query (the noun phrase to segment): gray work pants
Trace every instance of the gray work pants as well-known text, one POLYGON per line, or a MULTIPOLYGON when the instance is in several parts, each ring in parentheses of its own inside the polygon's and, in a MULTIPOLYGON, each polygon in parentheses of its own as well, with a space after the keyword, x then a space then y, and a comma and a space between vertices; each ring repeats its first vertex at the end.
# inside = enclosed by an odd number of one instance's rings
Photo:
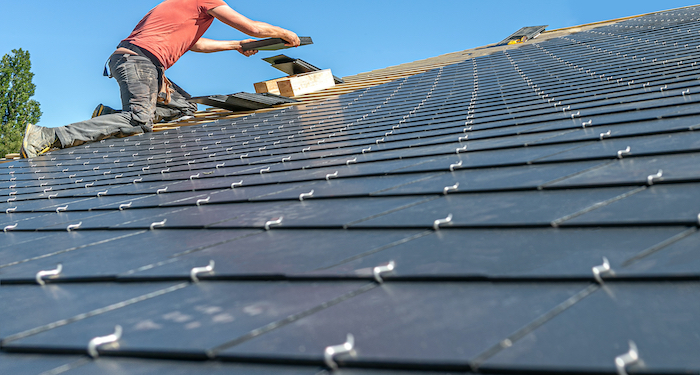
POLYGON ((185 98, 189 95, 178 87, 174 86, 176 90, 171 96, 171 102, 166 106, 157 103, 157 95, 159 91, 159 78, 158 69, 148 58, 140 56, 115 54, 111 56, 108 62, 112 75, 117 81, 120 87, 122 103, 122 112, 100 116, 84 121, 60 127, 55 128, 56 134, 63 148, 76 146, 84 143, 97 141, 111 137, 123 137, 152 131, 153 123, 177 118, 181 116, 193 114, 197 108, 196 104, 187 102, 185 98))

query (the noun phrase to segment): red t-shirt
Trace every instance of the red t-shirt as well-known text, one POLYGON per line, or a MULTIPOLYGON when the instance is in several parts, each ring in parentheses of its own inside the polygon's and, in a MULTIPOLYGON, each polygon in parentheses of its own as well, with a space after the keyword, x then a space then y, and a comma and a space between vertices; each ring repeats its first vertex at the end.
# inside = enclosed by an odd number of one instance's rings
POLYGON ((159 60, 166 70, 170 67, 199 40, 213 22, 214 17, 208 14, 209 10, 227 4, 222 0, 166 0, 151 10, 139 23, 131 34, 125 40, 150 52, 159 60))

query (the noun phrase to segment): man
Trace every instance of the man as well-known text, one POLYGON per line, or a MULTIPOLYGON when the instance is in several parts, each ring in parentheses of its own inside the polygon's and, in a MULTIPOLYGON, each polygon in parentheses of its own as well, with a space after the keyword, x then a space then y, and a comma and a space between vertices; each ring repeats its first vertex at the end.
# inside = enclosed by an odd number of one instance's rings
POLYGON ((49 128, 27 124, 20 153, 23 158, 30 158, 44 153, 53 148, 66 148, 111 137, 122 137, 152 131, 153 123, 195 113, 196 105, 186 101, 187 93, 166 79, 163 72, 168 69, 187 51, 207 53, 232 50, 236 50, 246 56, 251 56, 258 51, 242 51, 241 44, 252 40, 234 41, 218 41, 202 37, 215 18, 228 25, 248 35, 259 38, 274 37, 285 39, 288 46, 297 47, 300 43, 298 36, 291 31, 262 22, 251 20, 233 10, 222 0, 166 0, 151 10, 139 23, 130 35, 120 43, 108 61, 111 76, 119 82, 123 111, 95 117, 89 120, 55 128, 49 128))

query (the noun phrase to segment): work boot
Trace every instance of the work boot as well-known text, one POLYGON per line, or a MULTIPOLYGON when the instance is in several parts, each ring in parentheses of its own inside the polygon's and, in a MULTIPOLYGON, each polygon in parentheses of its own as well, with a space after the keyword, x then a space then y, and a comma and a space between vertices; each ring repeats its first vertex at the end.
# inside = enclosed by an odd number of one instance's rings
POLYGON ((104 115, 116 113, 122 112, 118 110, 116 110, 108 106, 102 105, 104 104, 99 104, 95 109, 93 112, 92 117, 93 118, 104 115))
POLYGON ((21 158, 33 158, 49 151, 53 148, 60 148, 60 142, 56 136, 55 129, 29 124, 27 124, 20 152, 21 158))

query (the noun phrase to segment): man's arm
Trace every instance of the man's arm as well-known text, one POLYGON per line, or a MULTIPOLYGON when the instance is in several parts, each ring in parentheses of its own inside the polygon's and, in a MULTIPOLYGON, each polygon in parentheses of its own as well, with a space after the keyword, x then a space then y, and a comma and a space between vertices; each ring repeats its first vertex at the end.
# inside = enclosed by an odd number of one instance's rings
POLYGON ((190 49, 190 51, 204 53, 208 53, 224 51, 235 50, 243 54, 248 57, 253 55, 259 51, 254 50, 244 51, 241 48, 241 44, 244 43, 254 41, 253 39, 249 39, 240 41, 222 41, 209 39, 201 37, 190 49))
POLYGON ((222 22, 250 36, 258 38, 281 38, 288 42, 287 45, 294 47, 301 45, 298 37, 294 32, 275 26, 263 22, 251 20, 232 9, 227 5, 222 5, 210 10, 209 13, 222 22))

